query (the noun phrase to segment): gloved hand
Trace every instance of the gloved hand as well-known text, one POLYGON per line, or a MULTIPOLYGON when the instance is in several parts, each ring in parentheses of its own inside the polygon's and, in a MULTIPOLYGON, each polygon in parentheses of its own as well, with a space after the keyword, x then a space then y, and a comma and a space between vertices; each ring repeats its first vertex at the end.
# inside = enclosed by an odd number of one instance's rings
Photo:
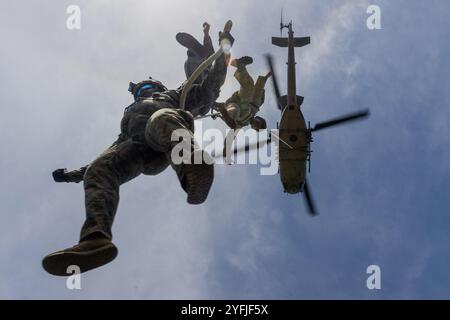
POLYGON ((63 168, 65 169, 58 169, 56 170, 52 173, 54 181, 58 183, 64 182, 68 182, 67 179, 67 169, 63 168))
POLYGON ((230 43, 230 44, 232 47, 234 43, 234 39, 233 37, 230 33, 233 24, 231 20, 228 20, 226 24, 223 32, 219 32, 219 46, 222 42, 222 40, 227 39, 230 43))
POLYGON ((219 45, 220 45, 223 39, 227 39, 229 41, 231 46, 233 46, 235 40, 233 36, 229 33, 231 32, 225 31, 227 32, 219 32, 219 45))

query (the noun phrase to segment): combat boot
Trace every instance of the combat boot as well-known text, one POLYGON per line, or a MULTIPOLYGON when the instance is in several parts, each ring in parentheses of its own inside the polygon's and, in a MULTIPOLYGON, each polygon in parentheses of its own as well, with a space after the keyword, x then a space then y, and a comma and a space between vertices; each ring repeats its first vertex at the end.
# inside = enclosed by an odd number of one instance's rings
POLYGON ((187 33, 178 33, 176 36, 176 40, 183 46, 193 53, 201 58, 205 58, 208 56, 208 52, 207 48, 191 35, 187 33))
POLYGON ((47 255, 43 260, 42 263, 43 268, 49 273, 56 276, 70 276, 67 272, 69 266, 78 266, 82 273, 104 265, 114 260, 118 253, 117 247, 108 239, 104 238, 98 238, 96 239, 82 241, 77 245, 73 247, 47 255))
POLYGON ((187 194, 187 203, 195 205, 201 204, 206 201, 208 195, 214 179, 214 167, 212 158, 210 157, 208 153, 202 150, 195 150, 191 156, 191 164, 182 164, 182 175, 180 181, 183 188, 187 194), (200 155, 202 160, 200 164, 196 164, 194 160, 197 158, 200 159, 200 155))
POLYGON ((238 59, 233 59, 230 61, 230 65, 237 68, 242 68, 247 66, 248 65, 253 63, 253 58, 248 56, 244 56, 238 59))

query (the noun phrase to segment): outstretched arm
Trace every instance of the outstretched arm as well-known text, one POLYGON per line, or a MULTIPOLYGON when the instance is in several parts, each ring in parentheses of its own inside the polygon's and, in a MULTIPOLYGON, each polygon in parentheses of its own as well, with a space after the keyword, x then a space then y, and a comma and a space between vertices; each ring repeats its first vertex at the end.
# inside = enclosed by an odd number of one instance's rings
POLYGON ((210 26, 206 21, 203 25, 203 30, 204 36, 203 41, 203 45, 206 50, 208 56, 212 55, 215 52, 210 35, 209 36, 210 26))
POLYGON ((210 111, 213 103, 218 99, 220 92, 221 87, 224 83, 227 73, 226 68, 224 55, 222 55, 215 63, 213 68, 206 78, 201 84, 197 85, 193 85, 187 97, 186 102, 186 109, 192 113, 195 116, 203 115, 210 111))

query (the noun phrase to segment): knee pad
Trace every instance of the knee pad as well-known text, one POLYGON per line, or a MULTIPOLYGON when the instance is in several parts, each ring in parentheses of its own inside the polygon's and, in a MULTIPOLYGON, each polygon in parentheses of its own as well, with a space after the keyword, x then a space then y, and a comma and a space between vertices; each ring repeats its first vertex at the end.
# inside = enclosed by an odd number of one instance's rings
POLYGON ((145 130, 145 138, 147 143, 155 150, 161 152, 166 152, 170 150, 172 133, 178 129, 184 129, 193 132, 194 130, 194 118, 190 112, 178 109, 173 109, 165 108, 157 111, 150 117, 145 130))

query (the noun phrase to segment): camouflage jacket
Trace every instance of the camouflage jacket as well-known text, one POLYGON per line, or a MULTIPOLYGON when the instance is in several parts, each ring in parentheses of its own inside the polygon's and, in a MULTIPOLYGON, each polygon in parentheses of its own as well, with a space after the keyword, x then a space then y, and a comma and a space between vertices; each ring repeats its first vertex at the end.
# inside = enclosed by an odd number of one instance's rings
MULTIPOLYGON (((137 141, 145 141, 145 130, 148 120, 155 111, 164 108, 171 108, 175 109, 179 108, 181 95, 184 85, 175 90, 171 90, 161 93, 155 94, 150 98, 139 100, 126 108, 120 125, 121 131, 117 140, 113 143, 109 149, 122 142, 129 139, 133 139, 137 141)), ((187 95, 186 104, 186 110, 190 112, 194 117, 207 114, 212 108, 220 93, 220 89, 225 81, 227 70, 224 54, 215 63, 213 68, 201 84, 195 84, 187 95)), ((66 178, 67 182, 81 182, 88 165, 77 170, 71 171, 66 174, 66 178)))

